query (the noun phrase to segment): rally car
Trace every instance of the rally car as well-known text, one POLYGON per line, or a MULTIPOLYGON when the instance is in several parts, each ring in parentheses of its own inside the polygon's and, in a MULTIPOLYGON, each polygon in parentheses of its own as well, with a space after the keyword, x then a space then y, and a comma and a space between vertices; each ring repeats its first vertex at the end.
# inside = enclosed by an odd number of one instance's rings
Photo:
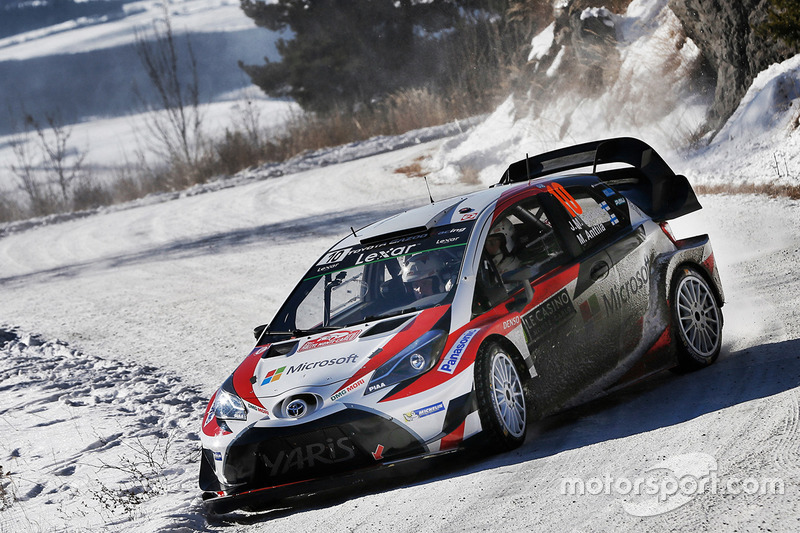
POLYGON ((476 445, 500 452, 522 444, 530 420, 595 397, 665 369, 693 370, 712 364, 720 352, 724 295, 708 235, 676 240, 667 221, 702 208, 685 176, 676 175, 650 146, 633 138, 616 138, 577 145, 515 162, 490 189, 421 206, 353 231, 324 254, 305 275, 268 325, 256 328, 257 345, 210 399, 202 424, 201 486, 206 506, 213 512, 266 505, 288 496, 309 493, 344 476, 383 469, 476 445))

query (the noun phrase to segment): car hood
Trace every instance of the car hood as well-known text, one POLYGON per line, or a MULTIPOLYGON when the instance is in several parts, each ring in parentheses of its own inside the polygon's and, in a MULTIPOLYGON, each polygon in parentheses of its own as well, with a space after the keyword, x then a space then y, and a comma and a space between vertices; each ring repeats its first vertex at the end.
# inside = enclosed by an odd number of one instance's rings
POLYGON ((339 330, 305 338, 295 341, 297 346, 286 354, 261 359, 255 364, 251 378, 254 395, 258 398, 267 398, 283 394, 296 388, 326 387, 346 380, 363 367, 373 353, 392 338, 391 334, 370 336, 359 339, 365 328, 356 327, 339 330))
POLYGON ((358 387, 369 374, 426 332, 438 325, 440 329, 450 329, 440 321, 448 316, 449 305, 424 310, 415 314, 391 317, 384 320, 278 343, 256 346, 231 376, 233 388, 240 397, 257 408, 262 408, 278 397, 291 393, 311 392, 323 396, 345 387, 358 387))

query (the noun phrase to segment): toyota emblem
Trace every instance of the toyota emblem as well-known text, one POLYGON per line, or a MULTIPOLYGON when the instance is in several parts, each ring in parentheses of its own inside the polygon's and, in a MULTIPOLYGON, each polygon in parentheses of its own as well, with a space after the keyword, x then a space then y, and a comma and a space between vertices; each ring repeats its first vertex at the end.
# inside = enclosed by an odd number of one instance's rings
POLYGON ((307 413, 308 409, 307 403, 303 400, 298 398, 290 402, 286 407, 286 411, 287 415, 293 418, 298 418, 302 417, 307 413))

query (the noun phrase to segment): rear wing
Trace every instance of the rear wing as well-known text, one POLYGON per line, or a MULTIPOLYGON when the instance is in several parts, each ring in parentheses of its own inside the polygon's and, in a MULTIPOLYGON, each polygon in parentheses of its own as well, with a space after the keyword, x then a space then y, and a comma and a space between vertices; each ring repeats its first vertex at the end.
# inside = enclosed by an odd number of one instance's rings
POLYGON ((676 175, 652 147, 640 140, 628 137, 623 137, 590 142, 556 150, 521 160, 510 165, 497 184, 502 185, 526 181, 582 168, 591 168, 591 173, 615 188, 630 199, 656 221, 674 219, 702 208, 686 176, 676 175), (601 166, 614 168, 599 170, 601 166))

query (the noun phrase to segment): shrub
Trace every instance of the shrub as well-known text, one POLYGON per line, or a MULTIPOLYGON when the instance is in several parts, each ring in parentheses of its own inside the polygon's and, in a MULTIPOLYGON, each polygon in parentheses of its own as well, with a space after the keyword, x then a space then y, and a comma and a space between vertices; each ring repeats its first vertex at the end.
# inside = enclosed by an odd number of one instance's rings
POLYGON ((762 35, 782 40, 788 45, 796 49, 800 46, 800 0, 771 0, 771 5, 767 17, 767 21, 756 30, 762 35))
POLYGON ((0 511, 3 511, 9 508, 16 500, 11 479, 11 472, 4 472, 3 467, 0 465, 0 511))

